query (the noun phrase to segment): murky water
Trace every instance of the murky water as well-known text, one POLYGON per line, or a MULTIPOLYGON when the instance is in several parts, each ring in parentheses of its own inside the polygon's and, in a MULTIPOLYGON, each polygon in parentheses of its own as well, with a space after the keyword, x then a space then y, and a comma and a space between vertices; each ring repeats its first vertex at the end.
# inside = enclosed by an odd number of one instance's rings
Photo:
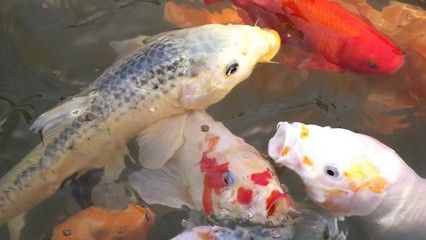
MULTIPOLYGON (((36 116, 52 107, 64 97, 78 92, 81 87, 92 81, 114 61, 114 51, 108 46, 109 41, 129 38, 139 35, 150 35, 176 28, 163 20, 164 2, 136 0, 47 0, 29 1, 1 0, 0 7, 0 174, 3 175, 40 141, 39 135, 28 132, 29 122, 36 116)), ((221 102, 207 110, 218 120, 222 120, 231 131, 245 139, 260 150, 266 152, 267 140, 273 135, 277 121, 299 121, 321 125, 339 126, 374 136, 397 151, 404 160, 422 176, 426 178, 426 121, 425 117, 426 77, 425 59, 407 49, 407 62, 403 69, 391 76, 365 76, 349 73, 331 73, 299 71, 290 70, 280 65, 262 65, 257 68, 250 79, 239 86, 221 102)), ((23 239, 47 239, 53 226, 61 219, 78 210, 65 188, 40 206, 30 212, 28 225, 24 228, 23 239)), ((181 230, 179 220, 186 216, 186 212, 155 207, 158 218, 157 228, 153 230, 152 239, 163 239, 174 235, 181 230)), ((279 169, 280 178, 289 188, 296 200, 301 201, 306 197, 301 183, 296 175, 285 169, 279 169)), ((364 239, 365 235, 354 219, 350 219, 350 239, 364 239)), ((6 227, 0 229, 0 239, 8 239, 6 227)), ((426 8, 425 1, 413 0, 408 2, 426 8)), ((384 6, 388 1, 370 1, 376 7, 384 6)))

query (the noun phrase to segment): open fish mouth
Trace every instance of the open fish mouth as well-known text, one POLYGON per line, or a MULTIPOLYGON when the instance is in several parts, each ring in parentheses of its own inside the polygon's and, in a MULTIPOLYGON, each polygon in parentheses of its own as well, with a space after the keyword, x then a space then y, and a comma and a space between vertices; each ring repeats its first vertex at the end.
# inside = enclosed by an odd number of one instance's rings
POLYGON ((279 225, 283 223, 288 217, 288 213, 290 210, 293 201, 291 197, 288 195, 284 193, 282 193, 278 191, 273 191, 266 201, 267 215, 267 221, 268 225, 279 225))

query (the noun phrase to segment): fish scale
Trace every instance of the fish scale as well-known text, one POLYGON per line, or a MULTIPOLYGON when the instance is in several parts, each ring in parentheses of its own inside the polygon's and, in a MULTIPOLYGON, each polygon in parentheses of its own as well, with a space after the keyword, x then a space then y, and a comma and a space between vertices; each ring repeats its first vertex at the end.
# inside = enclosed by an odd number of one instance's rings
POLYGON ((44 140, 0 180, 0 223, 7 221, 13 217, 30 209, 53 194, 61 185, 64 180, 73 175, 80 176, 91 169, 104 168, 104 181, 116 180, 125 166, 124 157, 128 152, 126 143, 135 138, 137 134, 159 120, 194 109, 204 109, 220 100, 234 87, 249 76, 255 65, 261 61, 269 61, 278 51, 281 42, 277 33, 271 30, 241 25, 224 25, 212 24, 194 28, 171 31, 148 38, 138 43, 131 53, 119 59, 81 93, 67 99, 57 106, 40 116, 29 129, 36 131, 41 130, 44 140), (225 75, 227 66, 239 60, 239 72, 231 76, 225 75), (244 54, 248 48, 252 49, 250 54, 244 54), (204 50, 206 43, 211 47, 204 50))

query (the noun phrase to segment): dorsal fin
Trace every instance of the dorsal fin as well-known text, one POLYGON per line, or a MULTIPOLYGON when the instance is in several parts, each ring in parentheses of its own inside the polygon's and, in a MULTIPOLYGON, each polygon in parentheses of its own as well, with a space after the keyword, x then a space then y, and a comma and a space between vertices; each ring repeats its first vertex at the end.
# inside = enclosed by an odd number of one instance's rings
POLYGON ((50 110, 44 113, 38 117, 30 127, 30 130, 34 132, 41 130, 44 138, 45 139, 49 138, 53 133, 57 132, 65 127, 70 125, 72 121, 87 112, 90 108, 91 104, 93 100, 97 95, 97 93, 90 93, 86 95, 79 95, 72 97, 50 110))

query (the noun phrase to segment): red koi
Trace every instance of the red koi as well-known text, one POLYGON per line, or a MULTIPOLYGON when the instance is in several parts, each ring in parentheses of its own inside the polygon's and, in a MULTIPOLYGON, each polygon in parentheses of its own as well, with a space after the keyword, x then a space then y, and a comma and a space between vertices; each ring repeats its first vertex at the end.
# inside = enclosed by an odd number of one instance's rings
MULTIPOLYGON (((309 63, 304 62, 305 67, 318 68, 327 68, 325 70, 347 70, 367 74, 388 74, 397 71, 404 63, 404 55, 394 43, 359 16, 352 13, 333 1, 327 0, 233 0, 232 3, 244 11, 242 18, 247 22, 273 28, 280 33, 283 41, 295 39, 300 48, 318 54, 311 57, 309 63)), ((211 0, 207 3, 216 2, 211 0)))

